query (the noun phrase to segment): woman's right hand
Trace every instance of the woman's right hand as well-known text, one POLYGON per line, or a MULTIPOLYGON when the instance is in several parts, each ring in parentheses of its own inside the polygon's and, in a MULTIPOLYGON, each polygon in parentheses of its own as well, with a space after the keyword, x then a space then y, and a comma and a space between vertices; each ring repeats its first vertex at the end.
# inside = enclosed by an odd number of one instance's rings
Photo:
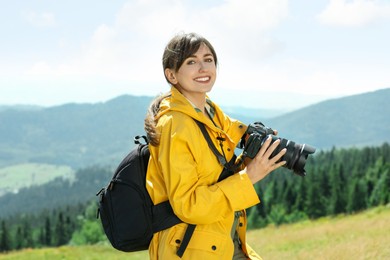
POLYGON ((253 185, 254 184, 266 177, 269 173, 282 166, 287 162, 285 161, 279 161, 286 152, 286 148, 282 149, 278 154, 271 158, 270 157, 273 152, 278 146, 280 143, 280 139, 275 140, 271 145, 272 138, 269 136, 261 147, 257 154, 251 161, 247 163, 245 171, 253 185))

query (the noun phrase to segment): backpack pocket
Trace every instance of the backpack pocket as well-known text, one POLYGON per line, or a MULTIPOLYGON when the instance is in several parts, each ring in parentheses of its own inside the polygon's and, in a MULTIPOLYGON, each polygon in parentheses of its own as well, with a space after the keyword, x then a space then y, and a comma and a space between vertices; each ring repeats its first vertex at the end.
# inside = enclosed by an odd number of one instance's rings
POLYGON ((106 234, 113 247, 119 250, 127 252, 146 250, 148 247, 153 235, 152 224, 151 219, 152 221, 151 205, 149 205, 145 198, 141 198, 140 193, 136 191, 137 187, 128 188, 128 184, 118 182, 114 184, 112 189, 106 189, 100 201, 100 215, 103 227, 106 234))

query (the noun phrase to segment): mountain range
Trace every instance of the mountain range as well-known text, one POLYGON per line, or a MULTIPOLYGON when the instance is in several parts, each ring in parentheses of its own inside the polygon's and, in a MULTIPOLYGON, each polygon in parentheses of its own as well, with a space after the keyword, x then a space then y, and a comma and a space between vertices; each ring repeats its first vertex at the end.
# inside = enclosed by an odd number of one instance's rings
MULTIPOLYGON (((21 163, 41 163, 57 165, 68 165, 75 169, 92 165, 116 165, 133 146, 133 137, 144 133, 143 122, 147 108, 153 97, 123 95, 106 102, 81 104, 73 103, 50 107, 33 107, 25 106, 21 109, 17 107, 0 107, 0 168, 21 163)), ((241 109, 236 107, 226 108, 230 116, 238 119, 247 124, 257 121, 261 121, 267 126, 278 130, 279 136, 300 143, 306 143, 315 147, 319 150, 335 147, 351 147, 374 146, 390 141, 390 102, 390 88, 325 101, 283 114, 276 114, 270 117, 270 113, 262 113, 254 109, 241 109)))

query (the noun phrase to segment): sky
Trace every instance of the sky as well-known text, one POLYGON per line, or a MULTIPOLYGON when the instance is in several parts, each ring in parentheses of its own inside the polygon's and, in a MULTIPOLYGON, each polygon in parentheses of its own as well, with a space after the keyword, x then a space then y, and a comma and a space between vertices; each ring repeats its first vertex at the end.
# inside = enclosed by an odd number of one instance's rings
POLYGON ((239 106, 272 109, 295 109, 330 99, 363 93, 390 87, 390 0, 384 0, 224 0, 209 1, 205 0, 85 0, 81 1, 25 0, 12 1, 0 0, 0 105, 24 104, 29 105, 54 106, 69 103, 91 103, 104 102, 121 95, 154 96, 169 90, 169 86, 164 79, 161 60, 164 47, 173 36, 181 32, 196 32, 209 40, 216 50, 219 62, 216 83, 208 96, 222 106, 239 106))

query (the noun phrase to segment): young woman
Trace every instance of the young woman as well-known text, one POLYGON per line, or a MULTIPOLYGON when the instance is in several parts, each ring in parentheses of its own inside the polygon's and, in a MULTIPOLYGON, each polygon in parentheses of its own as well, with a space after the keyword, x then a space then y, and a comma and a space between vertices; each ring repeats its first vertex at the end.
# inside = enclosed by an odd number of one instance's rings
POLYGON ((200 259, 204 260, 217 259, 261 259, 246 243, 246 218, 245 209, 260 202, 253 185, 265 177, 272 171, 282 166, 285 162, 278 162, 285 152, 284 148, 275 157, 269 157, 279 144, 279 140, 272 143, 270 137, 262 146, 256 157, 237 170, 234 174, 218 183, 218 179, 223 168, 214 155, 194 119, 204 124, 214 144, 228 161, 232 160, 235 148, 245 134, 247 126, 240 122, 229 117, 214 103, 208 98, 207 93, 212 90, 216 78, 217 56, 213 47, 206 39, 194 33, 177 35, 166 46, 163 56, 163 66, 165 77, 171 87, 170 92, 157 98, 151 105, 144 124, 150 141, 150 159, 147 174, 147 189, 155 205, 168 200, 174 212, 183 222, 165 230, 155 233, 149 248, 150 259, 179 259, 176 253, 184 236, 188 224, 196 224, 195 230, 186 249, 182 259, 200 259))

